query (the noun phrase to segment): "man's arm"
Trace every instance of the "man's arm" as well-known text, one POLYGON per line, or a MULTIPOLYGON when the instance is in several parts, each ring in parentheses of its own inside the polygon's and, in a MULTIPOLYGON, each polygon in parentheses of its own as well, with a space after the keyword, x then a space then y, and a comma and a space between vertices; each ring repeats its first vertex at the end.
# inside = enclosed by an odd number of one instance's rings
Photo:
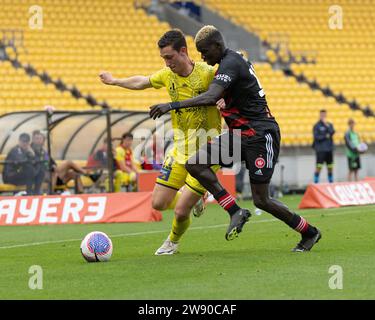
POLYGON ((137 174, 138 170, 138 166, 137 168, 136 163, 134 159, 132 159, 131 166, 131 171, 136 172, 137 174))
POLYGON ((146 76, 143 76, 139 75, 121 79, 114 78, 109 72, 102 72, 98 75, 103 83, 109 85, 113 85, 128 89, 135 90, 141 90, 152 87, 150 82, 150 78, 146 76))
POLYGON ((124 160, 117 160, 117 163, 121 171, 128 173, 131 173, 133 171, 131 167, 127 166, 124 160))
POLYGON ((236 81, 240 78, 241 74, 242 60, 227 58, 229 59, 224 59, 220 63, 218 70, 207 91, 193 98, 179 102, 175 102, 155 105, 150 108, 150 117, 155 119, 169 111, 184 108, 202 106, 202 107, 215 105, 218 100, 223 96, 224 91, 229 89, 231 86, 235 85, 236 81))
POLYGON ((215 105, 217 101, 221 98, 225 89, 221 86, 215 83, 211 83, 207 91, 193 98, 177 102, 166 103, 154 105, 150 107, 150 111, 149 113, 151 118, 155 119, 172 110, 176 110, 178 109, 191 107, 202 106, 202 107, 215 105))
POLYGON ((333 125, 334 124, 330 123, 329 128, 329 132, 331 136, 331 137, 335 134, 335 130, 333 125))

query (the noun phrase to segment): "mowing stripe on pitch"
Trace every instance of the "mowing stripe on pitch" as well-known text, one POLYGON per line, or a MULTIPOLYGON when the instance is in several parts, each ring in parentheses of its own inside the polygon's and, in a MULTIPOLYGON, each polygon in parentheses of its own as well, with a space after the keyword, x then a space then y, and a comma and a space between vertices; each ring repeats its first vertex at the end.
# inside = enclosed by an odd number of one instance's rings
MULTIPOLYGON (((0 249, 10 249, 15 248, 36 246, 48 244, 55 244, 67 242, 82 241, 83 238, 72 239, 49 241, 39 242, 19 244, 15 245, 5 246, 0 247, 0 249)), ((115 235, 109 235, 110 238, 123 237, 143 235, 163 233, 167 233, 171 230, 156 230, 152 231, 148 231, 132 233, 121 234, 115 235)), ((188 229, 193 230, 212 229, 226 227, 229 225, 227 224, 217 224, 219 225, 204 226, 192 227, 188 229)), ((344 215, 354 213, 358 214, 358 210, 349 210, 351 211, 325 213, 324 216, 344 215)), ((279 221, 278 219, 272 218, 271 219, 267 219, 256 221, 249 221, 250 224, 264 223, 271 222, 279 221)), ((316 213, 312 215, 304 215, 304 217, 319 217, 316 213)), ((340 208, 343 209, 352 209, 352 207, 347 208, 340 208)))

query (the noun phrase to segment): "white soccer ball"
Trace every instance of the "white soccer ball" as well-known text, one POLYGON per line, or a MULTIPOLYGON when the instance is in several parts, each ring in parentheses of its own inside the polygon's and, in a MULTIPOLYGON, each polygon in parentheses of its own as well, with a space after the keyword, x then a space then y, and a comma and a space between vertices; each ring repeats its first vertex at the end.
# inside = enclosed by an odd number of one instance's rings
POLYGON ((359 152, 363 153, 367 151, 368 149, 368 145, 365 143, 363 142, 359 144, 357 148, 359 152))
POLYGON ((112 255, 113 247, 111 239, 104 233, 99 231, 95 231, 86 235, 82 241, 80 247, 82 255, 86 261, 91 262, 104 262, 109 261, 112 255))

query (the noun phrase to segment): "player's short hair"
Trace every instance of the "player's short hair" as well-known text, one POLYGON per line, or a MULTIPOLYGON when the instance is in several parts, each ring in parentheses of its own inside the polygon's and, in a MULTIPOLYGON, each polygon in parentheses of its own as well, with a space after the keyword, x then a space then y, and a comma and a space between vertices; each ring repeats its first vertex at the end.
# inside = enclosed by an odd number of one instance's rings
POLYGON ((46 138, 44 134, 39 130, 35 130, 32 132, 32 136, 33 138, 37 136, 42 136, 43 138, 43 140, 44 142, 46 138))
POLYGON ((350 118, 348 121, 348 125, 355 124, 355 123, 354 119, 350 118))
POLYGON ((129 138, 133 139, 133 134, 129 132, 127 132, 123 134, 121 138, 121 140, 126 140, 124 139, 129 138))
POLYGON ((327 113, 327 110, 326 109, 322 109, 321 108, 320 113, 327 113))
POLYGON ((29 134, 27 133, 21 133, 19 137, 19 141, 26 142, 30 142, 31 139, 29 134))
POLYGON ((198 44, 199 42, 206 41, 212 43, 218 43, 223 44, 224 40, 222 35, 218 29, 212 25, 206 25, 199 30, 195 37, 195 44, 198 44))
POLYGON ((168 31, 159 39, 158 43, 158 47, 161 49, 171 45, 174 50, 178 51, 183 47, 187 47, 187 44, 186 39, 184 34, 181 30, 177 29, 173 29, 168 31))
POLYGON ((44 134, 39 130, 34 130, 32 133, 32 135, 33 137, 38 135, 42 135, 44 138, 44 134))

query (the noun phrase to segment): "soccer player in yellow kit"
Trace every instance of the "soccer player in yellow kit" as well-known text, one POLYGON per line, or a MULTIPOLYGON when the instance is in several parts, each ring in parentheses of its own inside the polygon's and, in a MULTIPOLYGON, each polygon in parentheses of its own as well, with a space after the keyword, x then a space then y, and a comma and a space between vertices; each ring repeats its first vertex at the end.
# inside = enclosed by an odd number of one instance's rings
POLYGON ((137 187, 137 177, 138 169, 136 166, 134 161, 132 148, 133 136, 130 132, 127 132, 122 135, 121 139, 121 143, 116 147, 115 160, 115 165, 116 169, 114 173, 115 179, 114 188, 114 192, 121 192, 121 186, 124 185, 132 188, 131 191, 136 191, 137 187))
MULTIPOLYGON (((165 158, 161 172, 156 181, 152 202, 153 208, 159 210, 174 209, 175 215, 172 225, 172 229, 168 237, 154 255, 169 255, 177 252, 180 239, 191 224, 190 213, 194 206, 201 205, 206 189, 194 178, 187 172, 184 165, 188 158, 197 151, 200 146, 207 142, 209 138, 219 134, 221 130, 221 118, 216 106, 205 108, 187 108, 180 112, 171 111, 171 119, 174 132, 174 145, 165 158), (199 133, 203 133, 202 139, 198 139, 199 133), (179 190, 184 186, 181 192, 179 190)), ((194 62, 189 58, 185 36, 180 30, 175 29, 167 32, 161 37, 158 43, 161 57, 165 60, 166 67, 150 76, 135 76, 123 79, 117 79, 107 72, 103 72, 99 75, 103 83, 110 85, 114 85, 133 90, 140 90, 152 87, 156 89, 165 87, 173 101, 180 101, 194 97, 207 90, 214 77, 215 69, 203 62, 194 62)), ((214 171, 218 170, 220 166, 215 166, 214 171)))

